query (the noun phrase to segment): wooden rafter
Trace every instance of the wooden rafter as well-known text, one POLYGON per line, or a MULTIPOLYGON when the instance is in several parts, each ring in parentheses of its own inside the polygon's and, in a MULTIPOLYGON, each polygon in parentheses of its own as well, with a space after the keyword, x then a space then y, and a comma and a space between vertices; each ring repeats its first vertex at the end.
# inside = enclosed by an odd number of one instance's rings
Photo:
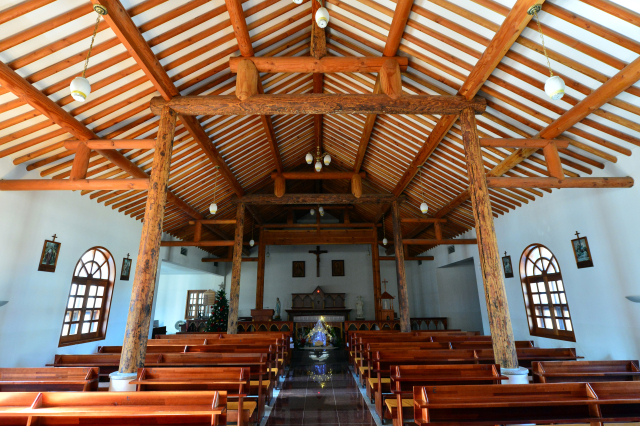
MULTIPOLYGON (((258 71, 268 73, 277 73, 281 72, 292 73, 378 73, 386 60, 391 59, 384 57, 322 57, 318 59, 314 57, 314 51, 311 57, 268 57, 230 58, 229 65, 230 71, 236 74, 239 62, 244 59, 251 60, 255 65, 258 71)), ((408 64, 408 58, 396 56, 392 58, 398 62, 402 71, 406 71, 408 64)))

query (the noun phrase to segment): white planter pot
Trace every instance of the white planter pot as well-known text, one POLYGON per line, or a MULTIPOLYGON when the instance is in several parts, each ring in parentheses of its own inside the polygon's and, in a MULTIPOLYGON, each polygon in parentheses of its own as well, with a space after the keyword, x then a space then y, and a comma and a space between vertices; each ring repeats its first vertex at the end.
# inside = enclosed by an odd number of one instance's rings
POLYGON ((137 373, 124 373, 114 372, 109 374, 110 380, 109 391, 124 392, 136 392, 136 386, 129 383, 137 378, 137 373))

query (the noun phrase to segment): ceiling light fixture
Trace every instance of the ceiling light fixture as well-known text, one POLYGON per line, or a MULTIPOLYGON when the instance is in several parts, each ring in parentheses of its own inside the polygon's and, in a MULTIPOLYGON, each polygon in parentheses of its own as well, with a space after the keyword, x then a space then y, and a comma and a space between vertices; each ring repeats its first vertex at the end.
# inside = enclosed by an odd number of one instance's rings
POLYGON ((315 215, 315 211, 314 209, 310 209, 310 215, 314 216, 315 215))
MULTIPOLYGON (((209 208, 211 214, 215 215, 218 209, 217 203, 216 202, 217 182, 218 175, 216 174, 214 186, 214 199, 212 203, 209 208)), ((220 166, 215 166, 216 171, 219 167, 220 166)))
POLYGON ((252 233, 251 239, 249 243, 250 247, 252 247, 256 244, 255 243, 253 235, 254 231, 254 226, 251 227, 252 233))
POLYGON ((107 9, 100 5, 94 5, 93 8, 98 15, 95 25, 90 45, 85 62, 83 71, 81 77, 77 77, 73 79, 70 85, 70 90, 72 98, 77 101, 84 102, 91 92, 91 87, 89 81, 84 77, 88 66, 89 60, 96 35, 101 16, 107 15, 107 9))
POLYGON ((420 165, 422 166, 418 166, 420 170, 419 171, 420 175, 419 178, 420 184, 422 188, 422 197, 423 201, 420 206, 420 210, 423 214, 427 214, 428 210, 428 204, 427 206, 423 179, 423 169, 424 165, 420 165))
POLYGON ((329 166, 331 162, 331 156, 327 153, 321 154, 319 145, 318 144, 315 157, 309 152, 305 155, 305 160, 308 164, 312 164, 314 159, 315 158, 315 168, 316 172, 320 172, 322 169, 322 165, 324 161, 324 165, 329 166))
POLYGON ((328 10, 324 7, 320 1, 321 0, 317 0, 321 7, 316 11, 315 18, 316 24, 317 24, 319 28, 324 29, 328 25, 330 18, 330 16, 328 10))
POLYGON ((383 241, 382 239, 383 246, 386 246, 388 242, 387 238, 386 240, 385 226, 384 213, 382 217, 383 236, 383 241))
POLYGON ((550 74, 550 76, 545 83, 544 89, 547 95, 553 100, 558 100, 562 98, 565 92, 565 84, 561 77, 553 75, 553 72, 550 64, 550 60, 544 43, 544 37, 538 15, 538 13, 543 7, 539 4, 533 6, 528 10, 528 14, 534 16, 536 20, 542 44, 544 54, 546 58, 550 74))
POLYGON ((320 216, 324 216, 324 209, 321 205, 318 210, 320 215, 320 216))

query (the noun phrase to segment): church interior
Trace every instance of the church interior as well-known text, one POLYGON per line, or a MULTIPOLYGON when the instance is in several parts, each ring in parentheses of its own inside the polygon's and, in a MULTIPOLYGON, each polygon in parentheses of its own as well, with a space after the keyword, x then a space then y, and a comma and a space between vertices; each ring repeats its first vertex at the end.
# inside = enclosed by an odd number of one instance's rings
POLYGON ((633 268, 638 251, 640 111, 640 3, 635 0, 0 0, 0 236, 4 242, 0 263, 0 425, 351 425, 640 424, 640 281, 633 268))

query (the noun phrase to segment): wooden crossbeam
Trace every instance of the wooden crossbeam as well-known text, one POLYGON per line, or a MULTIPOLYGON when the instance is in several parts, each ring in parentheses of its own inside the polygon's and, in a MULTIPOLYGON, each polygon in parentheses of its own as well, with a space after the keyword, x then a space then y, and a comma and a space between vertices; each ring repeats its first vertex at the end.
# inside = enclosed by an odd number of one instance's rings
POLYGON ((596 178, 584 177, 560 179, 553 177, 487 177, 487 183, 489 187, 494 188, 631 188, 634 184, 634 179, 630 177, 626 177, 612 178, 608 177, 596 178))
POLYGON ((156 140, 154 139, 128 139, 126 140, 101 140, 79 141, 68 141, 64 143, 65 149, 72 150, 77 150, 79 146, 84 145, 91 150, 128 149, 142 149, 149 150, 155 148, 156 140))
POLYGON ((402 243, 406 245, 438 245, 442 244, 453 245, 458 245, 477 244, 477 239, 403 239, 402 243))
POLYGON ((15 180, 0 180, 0 191, 44 191, 67 190, 89 190, 93 191, 98 190, 147 190, 149 183, 149 179, 78 179, 74 180, 50 179, 19 179, 15 180))
POLYGON ((408 57, 395 57, 391 58, 379 57, 323 57, 320 59, 311 56, 307 57, 233 57, 229 59, 229 66, 232 73, 237 73, 239 64, 243 60, 249 60, 253 62, 259 72, 272 73, 344 73, 348 72, 359 73, 378 73, 387 59, 392 59, 396 60, 402 71, 406 71, 408 64, 408 57))
MULTIPOLYGON (((546 139, 529 139, 507 138, 480 138, 480 145, 483 147, 508 148, 533 148, 542 149, 550 143, 550 140, 546 139)), ((554 142, 558 148, 562 148, 566 149, 569 145, 568 141, 558 140, 554 142)))
MULTIPOLYGON (((328 180, 351 179, 355 172, 330 172, 324 171, 322 172, 283 172, 282 174, 274 173, 271 174, 271 178, 274 179, 280 175, 286 179, 295 180, 328 180)), ((359 174, 362 178, 366 178, 366 172, 361 172, 357 174, 359 174)))
POLYGON ((478 114, 482 114, 486 108, 486 99, 477 97, 470 100, 457 96, 408 95, 393 99, 386 95, 338 94, 325 94, 311 93, 302 95, 294 94, 278 94, 256 95, 244 101, 240 101, 236 96, 186 96, 174 98, 167 101, 160 97, 153 98, 150 104, 152 112, 157 115, 164 106, 170 107, 179 114, 196 116, 201 115, 288 115, 311 114, 456 114, 466 108, 471 108, 478 114))
POLYGON ((446 223, 448 219, 436 218, 402 218, 401 221, 403 223, 427 223, 431 224, 436 223, 446 223))
POLYGON ((375 225, 372 223, 343 223, 321 224, 300 224, 298 223, 294 224, 290 224, 264 224, 258 228, 271 229, 279 229, 284 228, 288 229, 301 228, 346 228, 373 228, 375 225))
POLYGON ((211 247, 234 246, 234 240, 215 240, 213 241, 161 241, 161 247, 189 247, 193 246, 202 247, 211 247))
MULTIPOLYGON (((472 99, 476 94, 530 21, 532 17, 527 12, 532 5, 532 0, 517 0, 491 41, 457 93, 467 99, 472 99)), ((409 184, 418 171, 420 166, 427 160, 450 129, 457 119, 457 114, 441 117, 432 130, 426 142, 420 150, 392 192, 396 195, 400 195, 409 184)), ((545 0, 538 0, 534 3, 542 4, 545 0)))
MULTIPOLYGON (((147 76, 164 99, 168 100, 181 95, 172 81, 139 31, 137 27, 119 0, 92 0, 92 4, 99 4, 107 8, 108 14, 103 17, 118 38, 147 76)), ((238 196, 242 196, 244 192, 241 186, 212 143, 208 136, 195 117, 180 116, 178 118, 213 164, 219 166, 221 175, 230 185, 238 196)))
MULTIPOLYGON (((417 256, 415 257, 405 257, 404 260, 407 261, 432 261, 434 260, 434 256, 423 256, 419 257, 417 256)), ((397 259, 393 256, 380 256, 379 259, 381 261, 396 261, 397 259)))
POLYGON ((203 220, 189 221, 189 225, 194 225, 198 223, 202 224, 217 225, 235 225, 237 220, 233 219, 201 219, 203 220))
MULTIPOLYGON (((203 258, 200 260, 204 263, 221 262, 231 262, 234 260, 231 258, 203 258)), ((241 262, 258 262, 258 258, 243 257, 242 259, 241 257, 241 262)))
POLYGON ((347 204, 372 204, 389 203, 396 199, 393 195, 381 194, 363 194, 359 199, 351 194, 286 194, 282 197, 278 197, 268 194, 250 194, 240 198, 231 199, 233 204, 241 202, 246 204, 261 205, 280 205, 293 204, 316 205, 347 204))

